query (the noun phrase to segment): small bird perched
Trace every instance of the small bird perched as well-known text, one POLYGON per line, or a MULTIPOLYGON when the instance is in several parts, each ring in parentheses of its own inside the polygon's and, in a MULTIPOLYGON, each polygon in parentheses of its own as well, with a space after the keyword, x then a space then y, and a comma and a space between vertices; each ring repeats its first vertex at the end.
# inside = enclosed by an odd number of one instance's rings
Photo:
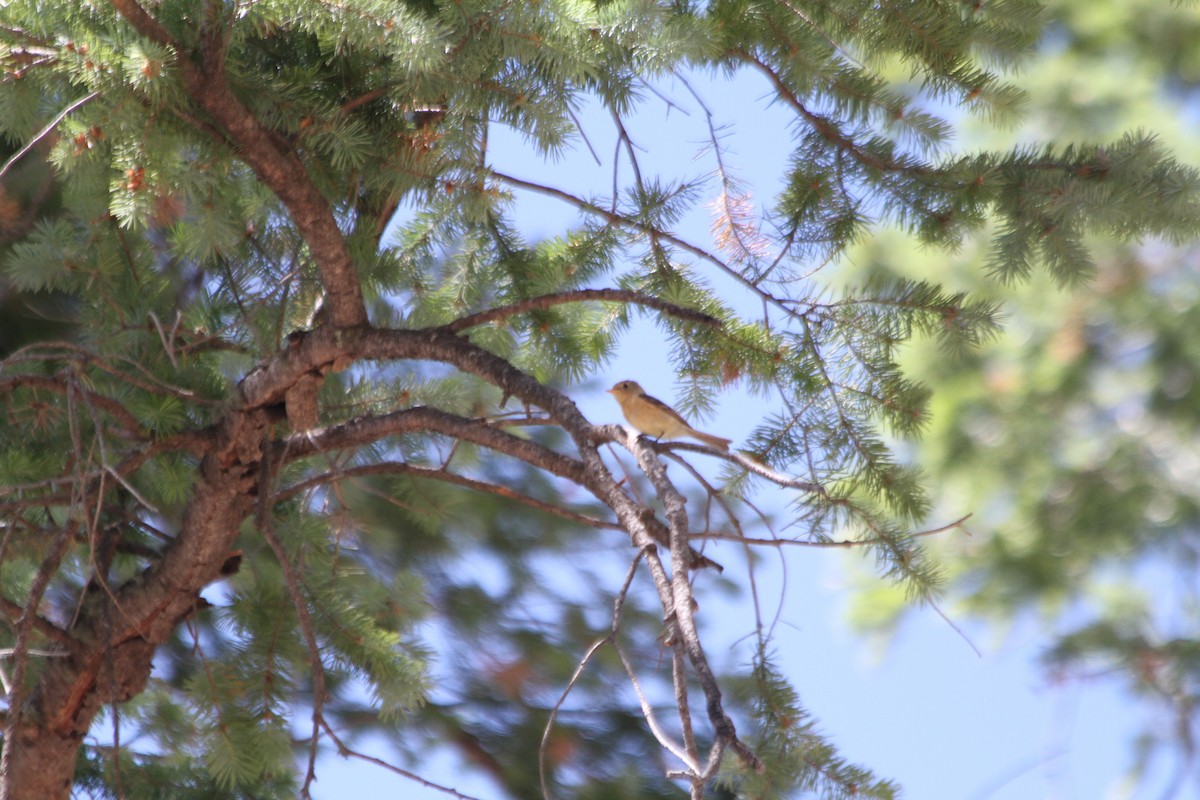
POLYGON ((663 402, 647 394, 637 382, 629 380, 619 382, 607 391, 615 397, 627 421, 639 432, 658 439, 672 439, 690 437, 722 450, 728 450, 731 440, 698 431, 690 426, 680 414, 663 402))

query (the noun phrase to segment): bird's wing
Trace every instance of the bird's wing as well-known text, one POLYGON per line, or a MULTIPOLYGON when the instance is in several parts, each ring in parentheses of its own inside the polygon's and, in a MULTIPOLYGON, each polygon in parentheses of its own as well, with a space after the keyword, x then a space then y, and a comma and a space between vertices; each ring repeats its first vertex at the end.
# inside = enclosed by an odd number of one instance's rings
POLYGON ((643 393, 641 397, 657 408, 667 413, 686 427, 691 428, 690 423, 672 408, 660 400, 650 395, 643 393))

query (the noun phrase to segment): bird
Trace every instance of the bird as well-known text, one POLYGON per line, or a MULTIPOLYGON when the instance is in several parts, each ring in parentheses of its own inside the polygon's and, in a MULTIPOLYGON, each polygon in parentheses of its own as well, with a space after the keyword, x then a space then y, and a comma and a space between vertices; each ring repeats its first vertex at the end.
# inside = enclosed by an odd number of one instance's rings
POLYGON ((646 393, 636 381, 622 380, 606 391, 612 394, 620 406, 626 420, 638 431, 656 439, 675 439, 685 437, 694 438, 720 450, 728 450, 731 440, 696 430, 677 412, 665 403, 646 393))

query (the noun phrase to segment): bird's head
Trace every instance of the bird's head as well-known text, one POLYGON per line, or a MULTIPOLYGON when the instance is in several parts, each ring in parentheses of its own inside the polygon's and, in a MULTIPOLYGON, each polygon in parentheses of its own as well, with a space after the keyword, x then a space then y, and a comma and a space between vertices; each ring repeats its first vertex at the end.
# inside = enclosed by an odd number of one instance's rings
POLYGON ((617 383, 610 389, 606 391, 619 399, 639 396, 644 393, 643 389, 636 381, 628 380, 624 380, 617 383))

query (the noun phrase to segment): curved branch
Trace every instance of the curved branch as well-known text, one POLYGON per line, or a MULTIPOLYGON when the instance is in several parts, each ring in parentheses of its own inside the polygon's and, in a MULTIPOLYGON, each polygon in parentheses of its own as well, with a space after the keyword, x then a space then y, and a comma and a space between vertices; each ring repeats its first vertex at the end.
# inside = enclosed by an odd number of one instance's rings
POLYGON ((419 406, 372 417, 359 418, 340 425, 294 434, 273 447, 276 457, 281 456, 291 460, 325 451, 359 446, 372 443, 393 435, 416 432, 441 434, 485 447, 514 457, 557 476, 580 484, 584 483, 583 464, 530 440, 521 438, 479 420, 462 417, 430 407, 419 406))
POLYGON ((827 490, 819 484, 806 481, 774 470, 759 460, 742 452, 730 451, 720 451, 708 446, 684 441, 672 440, 670 441, 652 441, 647 443, 658 452, 689 451, 716 457, 738 465, 766 480, 784 488, 792 488, 818 495, 827 498, 827 490))
POLYGON ((478 326, 526 312, 568 303, 594 301, 637 304, 652 308, 682 319, 717 328, 721 326, 720 321, 710 315, 635 291, 616 289, 581 289, 536 297, 462 317, 444 326, 444 330, 456 333, 478 326))

